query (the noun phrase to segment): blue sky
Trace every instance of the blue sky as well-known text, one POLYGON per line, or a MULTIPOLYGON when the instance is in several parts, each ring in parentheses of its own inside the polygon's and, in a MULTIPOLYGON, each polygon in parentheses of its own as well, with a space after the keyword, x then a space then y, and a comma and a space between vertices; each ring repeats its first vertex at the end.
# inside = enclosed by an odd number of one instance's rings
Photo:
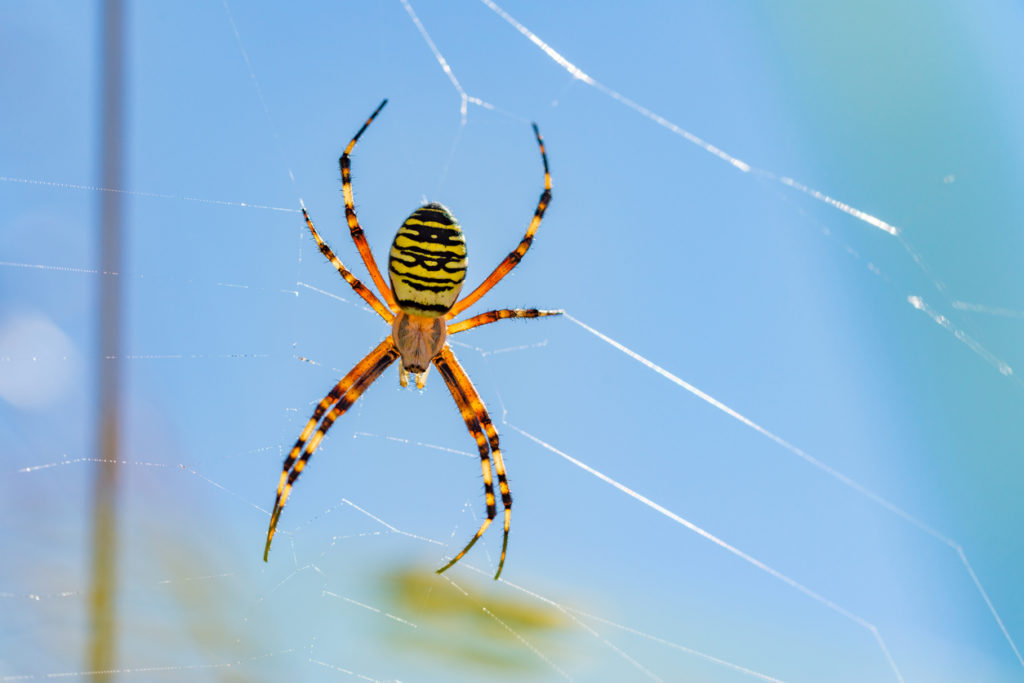
MULTIPOLYGON (((247 679, 503 680, 1019 680, 1024 629, 1022 498, 1024 290, 1020 277, 1022 247, 1021 10, 1008 1, 970 8, 929 3, 781 4, 501 2, 519 29, 482 1, 279 5, 268 3, 130 4, 127 108, 125 422, 121 501, 120 666, 127 681, 156 666, 170 679, 237 673, 247 679), (474 446, 438 376, 421 392, 400 389, 391 370, 334 427, 294 492, 268 565, 259 560, 281 459, 321 395, 388 332, 318 254, 297 213, 300 198, 339 257, 366 279, 346 231, 336 157, 382 97, 390 101, 352 156, 357 206, 372 249, 382 258, 400 222, 424 200, 446 203, 466 230, 472 285, 518 243, 544 180, 529 124, 536 120, 548 144, 555 198, 528 257, 473 310, 503 307, 565 308, 570 318, 502 322, 453 338, 501 433, 515 504, 505 583, 489 585, 501 538, 494 530, 444 579, 431 574, 475 529, 484 504, 474 446), (469 608, 441 618, 400 599, 389 581, 405 572, 429 582, 426 591, 465 590, 469 608), (451 81, 412 18, 414 14, 452 71, 451 81), (549 616, 557 626, 544 630, 512 609, 549 616), (493 633, 468 617, 487 607, 493 633), (582 71, 575 76, 530 36, 582 71)), ((0 7, 3 127, 0 138, 0 420, 5 562, 0 568, 0 677, 82 671, 96 360, 99 8, 94 3, 22 2, 0 7)))

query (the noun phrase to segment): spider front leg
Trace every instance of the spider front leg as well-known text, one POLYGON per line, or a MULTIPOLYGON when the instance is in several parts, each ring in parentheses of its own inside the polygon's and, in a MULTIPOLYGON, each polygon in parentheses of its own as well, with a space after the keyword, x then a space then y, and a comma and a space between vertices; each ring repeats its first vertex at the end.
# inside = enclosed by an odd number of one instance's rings
POLYGON ((465 547, 450 561, 437 571, 441 573, 450 568, 468 552, 491 524, 496 515, 495 498, 491 474, 491 462, 488 451, 494 455, 494 465, 504 508, 504 532, 500 560, 494 579, 499 579, 506 558, 508 542, 512 501, 508 484, 497 432, 492 423, 482 400, 468 376, 455 357, 450 347, 446 345, 434 362, 449 388, 471 434, 477 442, 481 457, 487 510, 487 517, 465 547))
POLYGON ((309 459, 335 420, 346 412, 362 394, 399 355, 392 340, 388 337, 356 365, 320 402, 284 461, 267 535, 264 557, 266 563, 279 518, 295 482, 305 467, 309 459), (331 405, 335 405, 327 414, 314 435, 313 428, 331 405))

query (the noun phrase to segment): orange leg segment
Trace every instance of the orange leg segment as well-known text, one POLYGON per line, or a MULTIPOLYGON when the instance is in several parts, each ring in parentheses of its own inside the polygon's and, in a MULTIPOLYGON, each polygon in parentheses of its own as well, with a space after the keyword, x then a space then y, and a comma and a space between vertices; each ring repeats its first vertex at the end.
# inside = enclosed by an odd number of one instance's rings
POLYGON ((450 320, 477 301, 485 294, 517 265, 529 248, 552 197, 551 186, 551 181, 544 144, 536 124, 532 125, 541 153, 544 169, 544 190, 541 195, 534 215, 526 231, 525 235, 515 250, 508 255, 480 285, 460 301, 446 314, 446 318, 450 320))
POLYGON ((486 324, 490 324, 499 320, 513 318, 532 318, 564 314, 564 310, 518 309, 501 309, 486 312, 448 326, 447 330, 449 334, 461 332, 486 324))
POLYGON ((268 531, 263 561, 267 561, 270 547, 281 512, 286 503, 294 484, 334 421, 348 410, 362 394, 399 356, 393 342, 389 336, 355 366, 319 403, 284 462, 268 531), (314 435, 313 429, 325 412, 327 413, 314 435), (331 405, 335 406, 328 413, 327 410, 331 405))
POLYGON ((346 219, 351 236, 370 275, 388 305, 392 310, 397 311, 397 306, 390 288, 382 276, 357 218, 354 205, 354 197, 351 180, 350 155, 360 137, 387 103, 385 98, 370 116, 349 143, 339 159, 342 178, 342 188, 345 206, 346 219))
MULTIPOLYGON (((468 376, 455 357, 450 347, 446 345, 434 362, 449 388, 471 433, 480 445, 481 437, 479 433, 481 429, 486 433, 488 444, 494 460, 494 467, 504 508, 504 531, 501 555, 494 579, 499 579, 506 558, 508 542, 512 501, 508 484, 497 432, 492 423, 483 402, 468 376)), ((490 525, 496 515, 494 494, 490 479, 490 460, 481 446, 481 460, 484 471, 485 491, 487 502, 487 517, 465 547, 450 561, 437 572, 443 572, 455 564, 469 551, 490 525)))
POLYGON ((304 205, 302 211, 305 221, 317 244, 320 251, 358 295, 366 301, 386 322, 391 323, 394 318, 392 312, 385 307, 370 289, 364 285, 346 268, 319 234, 312 222, 304 205))

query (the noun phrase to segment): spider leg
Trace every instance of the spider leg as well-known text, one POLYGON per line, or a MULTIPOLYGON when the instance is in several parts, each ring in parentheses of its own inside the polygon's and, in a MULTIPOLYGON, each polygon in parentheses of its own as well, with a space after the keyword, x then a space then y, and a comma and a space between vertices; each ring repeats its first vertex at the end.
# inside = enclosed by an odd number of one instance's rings
POLYGON ((531 318, 564 314, 563 310, 517 309, 501 309, 486 312, 448 326, 448 334, 452 334, 465 331, 482 325, 492 323, 502 319, 515 318, 531 318))
POLYGON ((354 367, 319 403, 284 462, 268 531, 264 555, 266 561, 279 518, 295 482, 326 433, 336 419, 346 412, 364 392, 398 356, 390 335, 354 367), (314 427, 331 405, 334 405, 310 440, 314 427))
POLYGON ((467 553, 488 528, 496 515, 495 502, 490 470, 490 460, 482 443, 481 429, 487 434, 487 443, 494 458, 494 465, 504 508, 504 530, 501 554, 497 571, 494 578, 498 579, 502 571, 507 551, 512 501, 507 480, 497 432, 479 395, 465 371, 460 365, 450 347, 446 345, 434 362, 449 388, 471 433, 477 441, 481 455, 487 507, 487 517, 467 545, 450 561, 437 572, 441 573, 451 567, 467 553))
POLYGON ((393 340, 389 336, 354 366, 319 403, 313 414, 306 424, 285 460, 283 464, 281 477, 277 491, 277 501, 280 502, 281 495, 290 469, 300 455, 314 428, 326 411, 345 395, 359 379, 365 375, 374 365, 393 345, 393 340))
POLYGON ((492 522, 496 514, 495 496, 493 488, 492 469, 490 458, 490 449, 486 438, 468 398, 462 388, 458 383, 452 371, 439 357, 435 362, 456 403, 470 433, 476 442, 480 453, 482 471, 484 483, 487 514, 487 518, 472 539, 459 554, 437 572, 444 572, 462 558, 482 535, 485 530, 492 522))
POLYGON ((455 304, 445 317, 450 320, 474 303, 486 293, 517 265, 529 248, 552 196, 551 187, 551 181, 546 154, 543 141, 536 124, 532 125, 541 153, 544 169, 544 190, 540 196, 535 213, 527 228, 525 235, 515 250, 509 254, 481 284, 469 294, 455 304))
MULTIPOLYGON (((386 322, 391 323, 394 318, 392 312, 385 307, 372 291, 364 285, 345 267, 318 233, 313 224, 304 205, 302 209, 303 217, 317 244, 320 251, 336 269, 357 294, 365 300, 386 322)), ((391 290, 385 290, 389 295, 391 290)))
POLYGON ((376 263, 356 214, 354 204, 354 196, 351 181, 350 156, 358 140, 386 104, 388 99, 384 99, 359 130, 349 143, 339 159, 342 179, 342 188, 345 206, 346 220, 354 243, 375 284, 383 295, 385 300, 392 310, 397 310, 397 306, 390 288, 383 278, 376 263))

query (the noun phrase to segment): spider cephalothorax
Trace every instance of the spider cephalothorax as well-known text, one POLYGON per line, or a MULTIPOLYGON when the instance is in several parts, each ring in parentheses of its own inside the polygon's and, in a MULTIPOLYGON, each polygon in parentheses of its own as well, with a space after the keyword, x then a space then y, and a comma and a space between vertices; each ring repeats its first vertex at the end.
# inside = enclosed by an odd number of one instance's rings
POLYGON ((330 427, 393 362, 400 359, 400 383, 406 387, 409 373, 415 374, 418 388, 423 388, 430 364, 436 365, 480 451, 487 516, 468 544, 437 572, 445 571, 463 557, 497 516, 492 474, 496 476, 504 510, 503 543, 495 579, 500 576, 506 556, 512 503, 497 434, 481 398, 447 343, 447 336, 506 318, 529 318, 561 314, 556 310, 520 309, 492 310, 450 325, 449 321, 482 297, 516 265, 529 248, 551 198, 551 184, 544 144, 535 124, 533 128, 544 166, 544 188, 531 222, 518 246, 469 294, 458 301, 468 264, 464 235, 453 215, 443 205, 431 202, 414 211, 398 230, 389 254, 388 267, 390 287, 384 282, 355 213, 350 170, 350 155, 360 137, 386 103, 385 99, 358 131, 339 158, 347 223, 353 240, 384 302, 349 272, 317 232, 303 205, 303 217, 321 252, 348 283, 392 328, 392 333, 346 374, 318 404, 284 461, 265 546, 265 562, 282 511, 295 482, 330 427))
POLYGON ((401 357, 400 382, 402 386, 407 386, 409 373, 417 374, 417 387, 423 389, 430 362, 439 355, 445 345, 447 337, 447 325, 443 317, 426 317, 408 314, 403 309, 396 316, 392 326, 392 338, 401 357))

